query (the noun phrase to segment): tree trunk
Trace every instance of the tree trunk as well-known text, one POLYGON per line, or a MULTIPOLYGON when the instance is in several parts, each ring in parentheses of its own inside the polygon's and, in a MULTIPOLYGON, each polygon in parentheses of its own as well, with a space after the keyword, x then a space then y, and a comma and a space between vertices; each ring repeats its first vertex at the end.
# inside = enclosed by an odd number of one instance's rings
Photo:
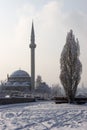
POLYGON ((73 94, 72 95, 72 91, 68 96, 68 103, 72 104, 73 103, 75 102, 75 98, 73 94))

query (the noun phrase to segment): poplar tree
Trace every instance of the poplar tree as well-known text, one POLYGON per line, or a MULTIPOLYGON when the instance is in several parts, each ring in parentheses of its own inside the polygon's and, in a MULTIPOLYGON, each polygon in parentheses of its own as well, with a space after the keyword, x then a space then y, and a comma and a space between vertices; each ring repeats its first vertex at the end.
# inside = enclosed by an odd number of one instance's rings
POLYGON ((67 35, 66 40, 66 44, 64 46, 63 50, 61 54, 60 62, 61 66, 60 69, 61 67, 60 79, 65 91, 66 97, 67 95, 68 101, 69 103, 73 103, 74 102, 75 94, 76 96, 77 87, 79 83, 81 78, 82 66, 82 65, 79 59, 80 52, 80 48, 78 39, 75 39, 75 35, 74 37, 73 32, 71 29, 70 31, 67 35))

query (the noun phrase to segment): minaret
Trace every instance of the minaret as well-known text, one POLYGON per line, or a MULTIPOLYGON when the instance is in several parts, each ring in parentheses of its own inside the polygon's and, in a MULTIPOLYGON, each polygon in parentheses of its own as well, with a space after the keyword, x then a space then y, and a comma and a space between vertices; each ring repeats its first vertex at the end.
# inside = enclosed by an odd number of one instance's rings
POLYGON ((31 90, 34 90, 35 86, 35 47, 36 49, 35 39, 34 26, 32 21, 31 35, 31 42, 29 48, 30 46, 31 52, 31 90))

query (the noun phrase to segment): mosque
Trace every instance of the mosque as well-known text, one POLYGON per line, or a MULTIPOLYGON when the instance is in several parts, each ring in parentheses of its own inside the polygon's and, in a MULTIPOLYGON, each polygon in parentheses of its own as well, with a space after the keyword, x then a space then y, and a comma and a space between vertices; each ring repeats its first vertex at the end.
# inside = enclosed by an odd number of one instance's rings
POLYGON ((2 93, 5 93, 9 95, 13 94, 16 93, 14 94, 21 93, 29 93, 29 92, 34 90, 35 88, 35 47, 36 49, 35 39, 34 26, 32 21, 31 36, 31 42, 29 46, 31 50, 31 76, 25 71, 20 69, 13 72, 10 76, 8 74, 7 76, 7 80, 6 82, 1 84, 0 90, 1 94, 0 95, 5 95, 2 93))

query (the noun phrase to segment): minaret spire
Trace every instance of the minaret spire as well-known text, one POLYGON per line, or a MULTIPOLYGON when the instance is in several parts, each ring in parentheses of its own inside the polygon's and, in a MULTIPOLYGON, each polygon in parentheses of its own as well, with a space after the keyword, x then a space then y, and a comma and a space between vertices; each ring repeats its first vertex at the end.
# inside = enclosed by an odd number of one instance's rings
POLYGON ((33 20, 32 22, 31 35, 31 42, 29 48, 30 46, 31 52, 31 89, 34 90, 35 86, 35 47, 36 49, 35 38, 34 27, 33 20))
POLYGON ((32 22, 31 34, 31 42, 34 43, 35 42, 35 38, 34 27, 33 21, 32 22))

